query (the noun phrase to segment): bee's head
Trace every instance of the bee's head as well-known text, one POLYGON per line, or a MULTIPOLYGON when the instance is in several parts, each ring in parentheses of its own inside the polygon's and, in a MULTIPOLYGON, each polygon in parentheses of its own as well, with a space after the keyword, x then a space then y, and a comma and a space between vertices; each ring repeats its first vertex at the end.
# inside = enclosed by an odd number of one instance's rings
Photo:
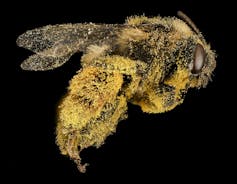
MULTIPOLYGON (((144 83, 147 85, 143 90, 147 90, 141 95, 145 94, 146 98, 138 99, 136 104, 139 104, 144 112, 154 113, 163 112, 170 110, 182 103, 189 88, 198 88, 205 87, 211 79, 212 73, 216 66, 215 55, 214 51, 212 51, 200 32, 190 19, 185 15, 179 11, 178 15, 183 19, 173 18, 160 18, 149 20, 154 28, 149 39, 152 48, 153 44, 155 49, 148 49, 148 53, 152 53, 155 57, 151 58, 155 58, 151 65, 152 71, 150 75, 147 75, 150 82, 144 83)), ((146 59, 150 60, 150 57, 140 57, 146 59)), ((138 52, 139 57, 142 52, 138 52)))
POLYGON ((157 100, 156 106, 162 105, 157 112, 161 112, 173 109, 176 106, 182 102, 189 88, 198 88, 205 87, 211 79, 212 73, 216 66, 215 55, 214 51, 211 50, 209 45, 207 44, 202 35, 194 25, 190 19, 186 20, 187 23, 179 19, 174 18, 172 23, 174 29, 171 35, 174 39, 171 39, 172 50, 167 60, 165 60, 164 65, 165 71, 163 76, 159 82, 157 93, 157 97, 153 97, 157 100))
POLYGON ((211 79, 212 73, 216 66, 215 53, 215 52, 211 50, 210 46, 205 40, 203 36, 199 30, 191 20, 190 18, 180 11, 179 10, 178 15, 178 16, 186 22, 188 26, 192 29, 194 34, 190 37, 191 44, 193 45, 192 48, 191 52, 189 56, 188 68, 191 73, 190 78, 190 87, 194 87, 198 88, 202 87, 206 87, 207 83, 211 79))
POLYGON ((189 88, 197 88, 206 87, 211 78, 213 71, 216 67, 215 52, 211 49, 209 44, 205 40, 202 34, 190 19, 186 15, 179 11, 178 14, 184 21, 178 19, 174 19, 174 25, 175 29, 180 33, 177 34, 181 35, 179 40, 176 44, 176 48, 173 54, 175 59, 176 69, 172 76, 165 78, 166 83, 172 83, 175 88, 175 82, 181 83, 183 89, 185 85, 186 90, 189 88))

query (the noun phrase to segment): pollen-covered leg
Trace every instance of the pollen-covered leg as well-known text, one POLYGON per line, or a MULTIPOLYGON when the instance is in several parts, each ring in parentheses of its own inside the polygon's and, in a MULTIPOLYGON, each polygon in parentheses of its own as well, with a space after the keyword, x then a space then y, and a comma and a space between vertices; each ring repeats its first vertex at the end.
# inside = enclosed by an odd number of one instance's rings
POLYGON ((140 94, 137 94, 133 100, 132 99, 132 103, 140 106, 143 111, 143 112, 152 113, 160 113, 165 112, 171 110, 183 102, 184 98, 184 94, 185 95, 190 84, 189 77, 189 72, 187 69, 178 67, 177 71, 170 77, 158 85, 149 86, 145 89, 149 89, 140 94))
POLYGON ((79 153, 84 149, 91 146, 100 147, 109 135, 116 131, 116 127, 119 121, 126 118, 127 102, 126 98, 122 92, 123 80, 122 74, 115 72, 108 73, 104 70, 93 67, 88 67, 80 71, 72 80, 71 80, 67 95, 63 99, 60 104, 58 112, 57 141, 62 154, 67 155, 77 164, 78 168, 81 172, 85 172, 86 165, 82 165, 79 153))
POLYGON ((70 128, 64 126, 63 124, 64 123, 59 121, 57 126, 56 135, 57 133, 56 141, 63 155, 67 155, 75 162, 77 166, 79 171, 83 173, 86 171, 86 166, 88 165, 87 163, 83 164, 81 164, 80 152, 80 148, 78 146, 78 136, 79 132, 78 131, 74 131, 70 128))
POLYGON ((68 135, 68 137, 66 145, 66 149, 69 156, 77 165, 78 168, 80 172, 84 173, 86 170, 86 166, 88 165, 87 163, 83 165, 81 163, 81 159, 79 155, 80 151, 78 148, 78 132, 76 131, 73 132, 68 135))

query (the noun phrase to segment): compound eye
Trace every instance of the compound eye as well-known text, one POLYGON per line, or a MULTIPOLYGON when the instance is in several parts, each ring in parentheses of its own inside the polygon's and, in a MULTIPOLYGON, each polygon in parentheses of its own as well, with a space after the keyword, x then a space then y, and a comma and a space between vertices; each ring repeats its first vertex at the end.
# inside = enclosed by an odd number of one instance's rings
POLYGON ((194 74, 199 74, 201 71, 204 65, 206 54, 202 45, 201 44, 197 44, 197 45, 194 52, 194 59, 191 71, 193 75, 194 74))

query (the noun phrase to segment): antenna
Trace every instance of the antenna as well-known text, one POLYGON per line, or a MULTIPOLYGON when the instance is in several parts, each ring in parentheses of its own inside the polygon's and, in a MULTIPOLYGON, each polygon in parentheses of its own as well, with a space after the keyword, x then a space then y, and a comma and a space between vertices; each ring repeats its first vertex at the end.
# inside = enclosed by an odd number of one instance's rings
POLYGON ((181 11, 178 11, 177 13, 178 17, 179 17, 187 23, 197 34, 201 40, 205 42, 205 41, 201 33, 197 27, 193 22, 186 14, 181 11))

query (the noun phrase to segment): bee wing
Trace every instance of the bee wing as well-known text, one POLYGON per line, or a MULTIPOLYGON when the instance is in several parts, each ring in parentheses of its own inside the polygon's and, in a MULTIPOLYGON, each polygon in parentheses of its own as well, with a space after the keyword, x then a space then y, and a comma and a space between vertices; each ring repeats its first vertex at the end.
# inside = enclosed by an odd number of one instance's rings
POLYGON ((70 57, 75 53, 79 51, 84 51, 90 42, 94 41, 97 42, 101 39, 109 41, 107 40, 116 33, 112 30, 114 26, 112 25, 94 24, 91 23, 87 24, 70 24, 50 25, 30 30, 19 36, 16 42, 18 46, 25 48, 32 51, 36 53, 35 55, 31 56, 22 63, 21 66, 24 70, 28 70, 41 71, 53 69, 58 67, 62 65, 69 60, 70 57))
POLYGON ((24 70, 41 71, 51 70, 55 68, 59 67, 68 61, 72 54, 73 53, 68 53, 67 55, 58 57, 52 56, 47 56, 39 54, 35 54, 31 56, 27 59, 22 62, 21 67, 24 70))

